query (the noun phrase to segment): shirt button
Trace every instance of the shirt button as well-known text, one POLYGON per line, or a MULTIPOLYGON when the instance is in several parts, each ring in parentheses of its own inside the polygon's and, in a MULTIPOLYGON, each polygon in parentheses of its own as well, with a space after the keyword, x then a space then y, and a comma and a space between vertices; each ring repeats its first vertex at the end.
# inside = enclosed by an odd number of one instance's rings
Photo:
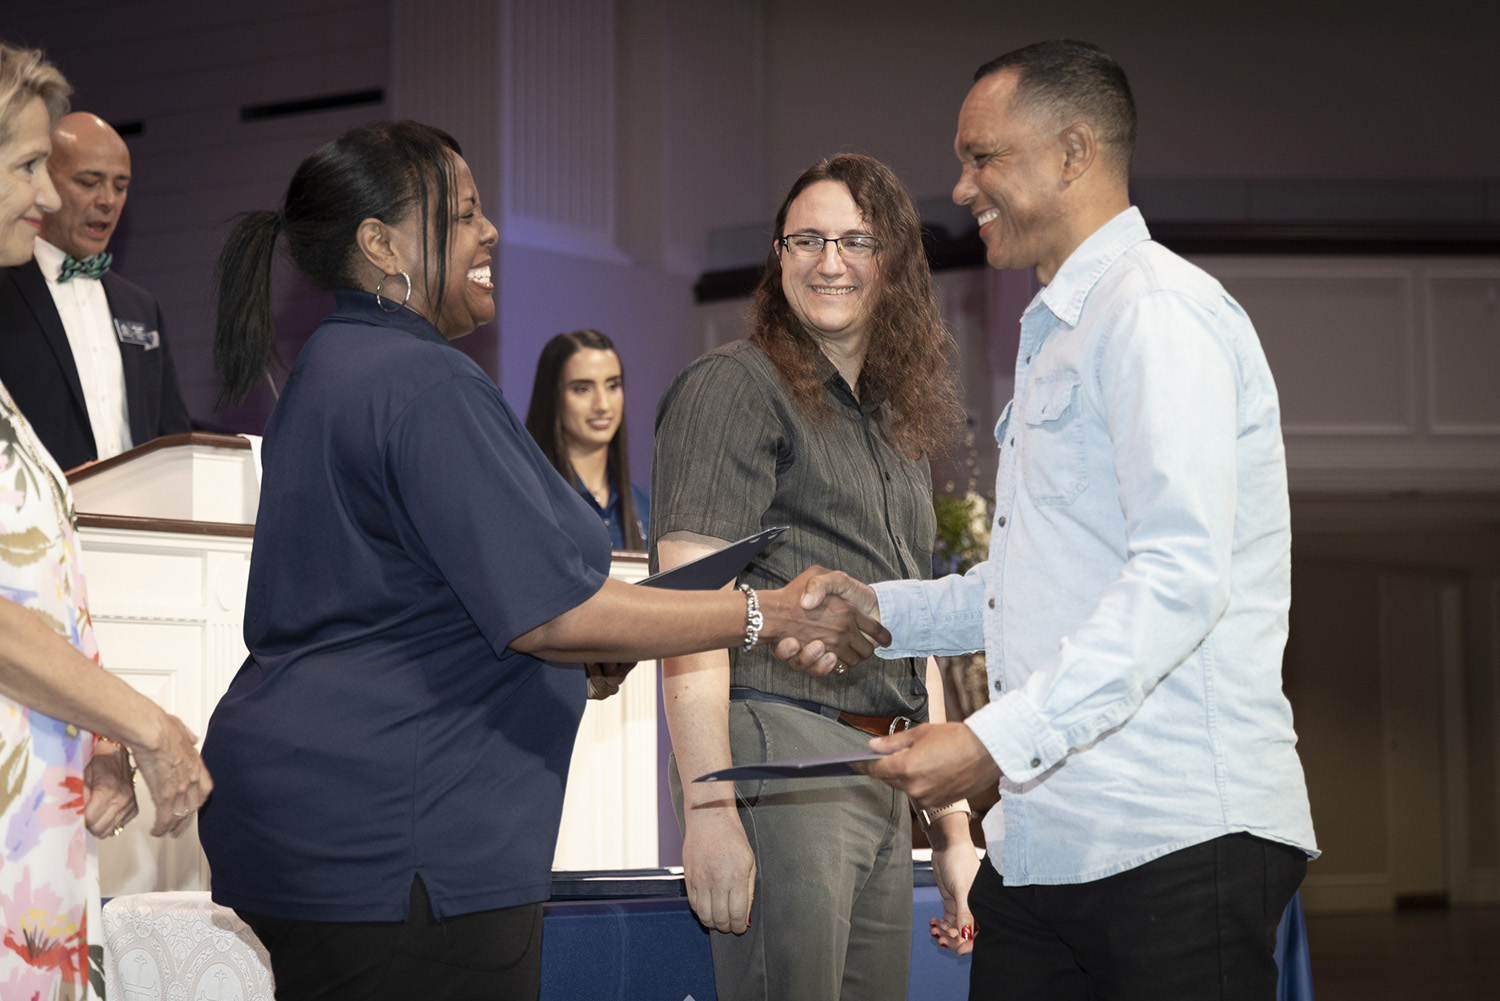
POLYGON ((988 600, 988 608, 994 609, 996 605, 995 599, 993 597, 988 600))
POLYGON ((994 683, 994 687, 997 692, 1003 691, 1003 682, 1000 680, 996 680, 994 683))
POLYGON ((1031 767, 1035 768, 1040 766, 1041 763, 1039 758, 1033 758, 1030 763, 1031 767))
POLYGON ((1005 527, 1007 523, 1007 520, 1005 516, 1000 516, 997 523, 999 527, 1005 527))

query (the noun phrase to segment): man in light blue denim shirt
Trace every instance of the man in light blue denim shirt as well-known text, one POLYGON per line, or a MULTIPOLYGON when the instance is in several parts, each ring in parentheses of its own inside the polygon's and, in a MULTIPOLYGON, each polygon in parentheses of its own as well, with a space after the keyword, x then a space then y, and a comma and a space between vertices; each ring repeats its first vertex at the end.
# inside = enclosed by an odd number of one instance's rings
POLYGON ((977 923, 970 998, 1042 999, 1131 998, 1273 998, 1278 977, 1273 957, 1277 922, 1316 850, 1303 774, 1280 672, 1291 595, 1288 494, 1276 388, 1250 320, 1216 280, 1152 241, 1126 186, 1135 133, 1134 103, 1122 69, 1104 52, 1081 42, 1050 42, 1021 49, 982 67, 960 113, 956 150, 963 166, 953 199, 972 208, 992 267, 1033 268, 1044 287, 1023 315, 1013 400, 995 426, 999 458, 990 559, 963 576, 862 586, 835 574, 821 580, 877 614, 894 638, 884 657, 986 651, 992 702, 962 723, 919 727, 871 745, 899 752, 868 769, 935 812, 998 780, 1002 801, 984 819, 989 858, 969 897, 977 923))

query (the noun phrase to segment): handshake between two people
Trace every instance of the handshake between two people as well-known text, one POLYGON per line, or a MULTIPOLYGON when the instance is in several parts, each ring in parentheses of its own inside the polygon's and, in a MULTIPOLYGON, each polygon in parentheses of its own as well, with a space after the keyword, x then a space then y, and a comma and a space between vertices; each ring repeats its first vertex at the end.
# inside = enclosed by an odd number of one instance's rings
MULTIPOLYGON (((853 763, 853 767, 904 792, 920 807, 937 808, 993 789, 1000 779, 1000 770, 977 734, 962 723, 945 723, 919 725, 889 736, 872 738, 869 743, 871 750, 889 755, 874 761, 853 763)), ((800 605, 807 610, 848 606, 861 621, 860 629, 868 631, 863 619, 876 625, 880 647, 891 644, 890 634, 881 624, 877 593, 869 586, 842 573, 813 566, 796 578, 783 590, 794 593, 800 583, 800 605)), ((795 635, 781 638, 773 649, 775 656, 793 668, 823 675, 859 661, 845 661, 841 651, 816 638, 803 644, 795 635)), ((874 652, 861 653, 860 660, 874 652)))
POLYGON ((773 595, 795 601, 788 626, 771 634, 780 636, 773 647, 773 654, 794 669, 821 676, 831 673, 844 673, 849 667, 873 655, 875 649, 891 642, 890 633, 881 625, 877 595, 871 587, 842 573, 814 565, 805 570, 780 590, 762 596, 762 605, 773 595), (819 630, 807 628, 795 619, 797 611, 805 615, 807 624, 834 628, 831 636, 819 635, 819 630))
POLYGON ((873 590, 843 574, 812 565, 782 588, 756 591, 754 598, 723 591, 681 591, 624 585, 608 580, 596 597, 520 638, 512 646, 547 659, 583 661, 587 670, 589 698, 602 699, 615 695, 636 661, 573 654, 580 645, 587 652, 617 652, 649 657, 670 657, 723 647, 727 637, 706 623, 733 610, 735 646, 752 634, 782 659, 795 658, 792 667, 819 675, 846 671, 892 639, 873 613, 879 609, 873 590), (622 614, 640 621, 638 611, 646 600, 668 615, 642 628, 641 635, 629 636, 615 626, 622 614), (569 636, 569 622, 591 617, 586 613, 597 605, 601 609, 592 628, 586 623, 569 636), (610 633, 602 643, 600 632, 610 633))

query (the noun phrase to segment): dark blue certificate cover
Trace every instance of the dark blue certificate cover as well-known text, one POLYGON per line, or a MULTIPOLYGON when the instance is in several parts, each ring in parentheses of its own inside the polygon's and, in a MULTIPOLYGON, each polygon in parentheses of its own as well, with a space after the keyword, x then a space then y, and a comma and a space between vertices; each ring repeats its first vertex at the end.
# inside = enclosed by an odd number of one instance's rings
POLYGON ((696 778, 694 782, 765 779, 789 779, 856 774, 856 770, 850 767, 851 762, 875 760, 887 756, 882 752, 864 750, 802 759, 793 759, 736 766, 718 770, 696 778))
POLYGON ((786 527, 774 527, 752 535, 692 561, 650 576, 641 581, 641 585, 681 590, 717 590, 736 578, 757 554, 786 531, 786 527))

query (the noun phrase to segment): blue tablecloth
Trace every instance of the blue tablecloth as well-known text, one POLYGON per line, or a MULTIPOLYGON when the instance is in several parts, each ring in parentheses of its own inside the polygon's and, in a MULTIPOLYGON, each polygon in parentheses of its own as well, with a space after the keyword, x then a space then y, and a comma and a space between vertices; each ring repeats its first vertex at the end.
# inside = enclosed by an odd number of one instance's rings
POLYGON ((545 906, 540 1001, 682 1001, 689 996, 696 1001, 716 1001, 708 933, 693 916, 685 897, 629 900, 552 902, 545 906))
POLYGON ((1299 891, 1293 897, 1283 915, 1278 928, 1275 957, 1280 971, 1277 1001, 1314 1001, 1313 983, 1303 910, 1299 891))
MULTIPOLYGON (((651 898, 553 901, 545 906, 541 1001, 716 1001, 708 933, 694 918, 685 897, 657 896, 651 898)), ((942 904, 936 887, 918 885, 913 894, 912 965, 907 996, 924 1001, 963 1001, 967 996, 970 961, 938 947, 928 933, 928 918, 942 914, 942 904)), ((1277 960, 1282 972, 1277 1001, 1314 1001, 1300 895, 1289 906, 1278 931, 1277 960)), ((624 884, 618 883, 611 889, 623 893, 624 884)), ((649 892, 661 893, 659 882, 649 892)))

